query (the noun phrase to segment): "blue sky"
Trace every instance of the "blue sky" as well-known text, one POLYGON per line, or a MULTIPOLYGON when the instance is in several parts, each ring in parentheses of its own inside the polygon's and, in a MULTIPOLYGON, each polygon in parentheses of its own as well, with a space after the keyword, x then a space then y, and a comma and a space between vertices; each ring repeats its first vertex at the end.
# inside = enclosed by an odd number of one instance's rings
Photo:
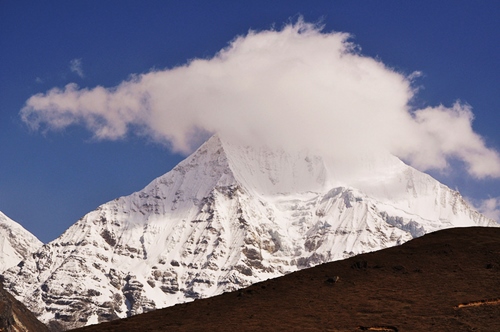
MULTIPOLYGON (((99 140, 83 126, 73 125, 60 130, 34 131, 21 119, 20 112, 31 96, 74 83, 81 89, 99 86, 110 88, 130 79, 130 75, 159 71, 183 65, 194 58, 210 59, 237 36, 246 35, 249 30, 279 29, 302 16, 306 22, 321 22, 326 32, 337 31, 351 33, 351 41, 360 46, 363 55, 382 62, 388 67, 407 76, 418 70, 421 74, 413 83, 420 89, 411 102, 415 108, 443 105, 450 108, 457 101, 470 106, 474 115, 473 129, 491 150, 500 151, 500 135, 498 131, 500 120, 500 45, 500 4, 494 1, 252 1, 92 1, 0 1, 0 144, 0 210, 46 242, 55 238, 85 214, 105 202, 141 189, 154 178, 167 172, 184 157, 149 137, 129 133, 116 140, 99 140)), ((463 195, 480 202, 490 198, 490 209, 494 214, 500 191, 500 182, 494 175, 479 179, 464 171, 463 160, 449 160, 453 167, 430 173, 449 186, 460 190, 463 195)))

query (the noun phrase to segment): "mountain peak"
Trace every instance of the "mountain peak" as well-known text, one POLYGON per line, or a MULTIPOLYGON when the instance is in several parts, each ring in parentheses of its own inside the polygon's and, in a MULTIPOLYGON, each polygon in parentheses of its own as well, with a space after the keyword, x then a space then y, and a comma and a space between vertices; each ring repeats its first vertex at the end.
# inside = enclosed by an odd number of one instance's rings
POLYGON ((5 272, 5 286, 45 321, 58 321, 65 329, 128 316, 244 287, 256 282, 307 267, 400 244, 428 232, 456 226, 493 225, 491 221, 470 208, 458 193, 391 156, 360 157, 364 172, 359 178, 348 178, 339 164, 305 150, 291 151, 235 144, 215 135, 169 172, 153 181, 140 191, 104 204, 86 215, 59 237, 19 264, 5 272))
POLYGON ((0 271, 3 271, 11 267, 16 265, 21 261, 25 259, 44 244, 32 234, 0 211, 0 271))

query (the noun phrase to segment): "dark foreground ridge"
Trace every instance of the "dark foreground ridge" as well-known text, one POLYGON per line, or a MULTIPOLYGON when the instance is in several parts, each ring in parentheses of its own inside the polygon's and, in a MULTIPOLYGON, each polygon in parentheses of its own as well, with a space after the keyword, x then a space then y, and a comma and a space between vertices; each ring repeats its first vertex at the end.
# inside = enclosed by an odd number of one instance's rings
POLYGON ((3 289, 2 283, 0 281, 0 331, 5 332, 42 332, 49 331, 47 327, 36 318, 34 314, 29 311, 24 305, 13 297, 13 296, 3 289))
POLYGON ((346 260, 329 263, 256 284, 245 289, 163 309, 125 319, 82 328, 74 331, 293 331, 500 331, 500 228, 471 227, 444 230, 429 234, 400 246, 357 256, 346 260))

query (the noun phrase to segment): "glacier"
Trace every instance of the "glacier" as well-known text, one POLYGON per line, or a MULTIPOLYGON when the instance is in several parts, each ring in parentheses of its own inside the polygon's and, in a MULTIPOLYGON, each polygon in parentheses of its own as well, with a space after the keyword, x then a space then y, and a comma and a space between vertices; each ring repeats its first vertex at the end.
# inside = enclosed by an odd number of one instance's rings
POLYGON ((4 286, 53 329, 68 329, 124 317, 241 288, 256 282, 327 262, 400 244, 426 233, 449 227, 494 226, 499 225, 472 209, 458 193, 391 155, 362 157, 364 167, 352 178, 339 171, 334 162, 305 150, 293 152, 262 147, 239 146, 215 135, 169 172, 155 179, 142 190, 104 204, 80 219, 58 238, 43 246, 21 262, 4 272, 4 286))

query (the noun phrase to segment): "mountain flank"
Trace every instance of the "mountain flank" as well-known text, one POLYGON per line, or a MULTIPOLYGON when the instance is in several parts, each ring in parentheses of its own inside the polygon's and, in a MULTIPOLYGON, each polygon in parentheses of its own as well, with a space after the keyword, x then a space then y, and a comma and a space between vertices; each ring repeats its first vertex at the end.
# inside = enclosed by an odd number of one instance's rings
POLYGON ((478 331, 500 331, 500 228, 469 227, 441 230, 410 241, 402 245, 333 262, 291 273, 279 278, 267 280, 236 291, 127 318, 74 330, 83 332, 102 331, 244 331, 478 331))
POLYGON ((24 305, 3 289, 3 286, 0 282, 0 332, 42 332, 49 331, 48 327, 39 321, 37 319, 34 314, 29 311, 24 305))
POLYGON ((3 272, 5 288, 53 330, 66 330, 131 316, 244 288, 258 282, 310 267, 394 246, 439 229, 470 226, 499 226, 496 222, 485 217, 468 205, 460 194, 391 155, 381 154, 359 157, 355 171, 347 171, 343 161, 309 151, 288 151, 261 146, 241 146, 215 135, 169 172, 155 179, 142 190, 106 203, 85 215, 55 240, 38 248, 3 272))
POLYGON ((8 217, 0 211, 0 273, 10 268, 15 266, 23 260, 27 259, 44 244, 32 234, 21 226, 21 225, 8 217))

